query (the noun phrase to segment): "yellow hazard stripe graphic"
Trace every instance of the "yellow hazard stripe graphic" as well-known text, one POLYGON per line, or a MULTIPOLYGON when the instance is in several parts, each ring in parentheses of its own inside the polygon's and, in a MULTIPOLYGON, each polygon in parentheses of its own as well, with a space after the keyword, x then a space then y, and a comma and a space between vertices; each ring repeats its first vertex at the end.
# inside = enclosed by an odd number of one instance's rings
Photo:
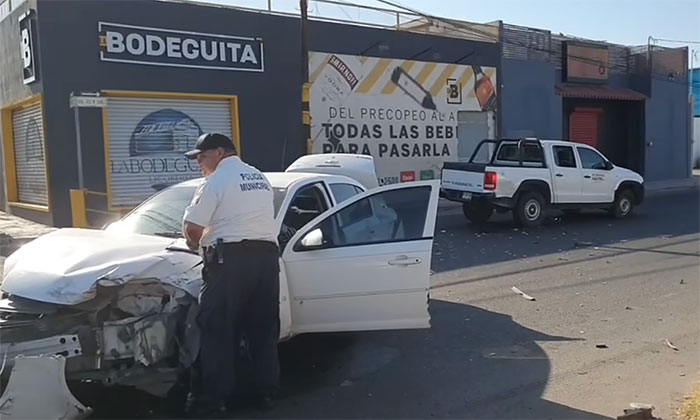
MULTIPOLYGON (((390 94, 394 93, 394 92, 397 87, 397 85, 390 80, 386 84, 381 92, 383 94, 390 94)), ((400 67, 408 73, 412 69, 416 63, 415 61, 404 61, 400 67)), ((393 67, 389 70, 393 71, 393 67)))
POLYGON ((362 81, 359 86, 355 91, 355 93, 364 94, 368 93, 374 86, 379 79, 383 74, 388 67, 394 60, 388 59, 383 58, 378 60, 374 67, 369 73, 362 81))
POLYGON ((430 62, 432 63, 425 63, 422 69, 416 77, 416 80, 422 87, 436 68, 438 64, 430 62))
POLYGON ((332 55, 326 55, 326 56, 319 66, 316 68, 310 76, 309 81, 312 83, 316 82, 315 81, 328 63, 329 59, 332 55))
POLYGON ((439 93, 445 89, 447 80, 457 68, 457 65, 453 64, 449 64, 444 68, 442 72, 434 82, 432 86, 429 91, 433 97, 436 97, 439 93))

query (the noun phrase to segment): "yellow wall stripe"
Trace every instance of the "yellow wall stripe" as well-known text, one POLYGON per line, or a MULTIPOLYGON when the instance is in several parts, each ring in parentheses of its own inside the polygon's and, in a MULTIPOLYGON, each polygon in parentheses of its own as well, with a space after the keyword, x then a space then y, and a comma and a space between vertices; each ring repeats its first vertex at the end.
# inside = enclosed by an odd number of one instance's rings
POLYGON ((416 81, 421 85, 423 85, 432 73, 436 68, 438 64, 430 62, 425 64, 419 73, 416 77, 416 81))
POLYGON ((331 54, 328 54, 320 65, 314 70, 309 79, 310 83, 314 83, 327 64, 329 59, 331 56, 331 54))
POLYGON ((435 81, 429 91, 433 97, 437 96, 440 92, 446 88, 446 81, 457 68, 457 65, 453 64, 448 64, 444 69, 435 81))
POLYGON ((373 88, 377 81, 382 75, 387 68, 394 60, 390 59, 383 58, 378 60, 373 69, 369 73, 362 81, 358 87, 355 91, 355 93, 367 93, 373 88))
MULTIPOLYGON (((384 87, 381 93, 384 94, 392 94, 398 86, 392 82, 393 81, 389 80, 384 87)), ((402 63, 400 67, 405 71, 408 73, 414 66, 417 63, 414 61, 407 61, 407 60, 402 63)))
POLYGON ((470 82, 473 78, 474 73, 471 67, 467 67, 462 74, 458 80, 458 84, 461 85, 462 90, 473 91, 473 82, 470 82))

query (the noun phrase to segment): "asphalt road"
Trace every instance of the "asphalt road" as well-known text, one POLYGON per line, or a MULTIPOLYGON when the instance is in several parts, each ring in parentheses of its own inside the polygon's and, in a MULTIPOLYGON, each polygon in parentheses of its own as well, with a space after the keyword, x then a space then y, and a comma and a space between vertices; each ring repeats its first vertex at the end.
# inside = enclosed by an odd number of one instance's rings
MULTIPOLYGON (((282 393, 275 409, 263 413, 244 408, 235 415, 242 418, 615 418, 632 402, 654 404, 656 415, 671 419, 673 409, 699 376, 700 296, 700 197, 697 190, 661 193, 651 197, 629 220, 610 220, 602 212, 555 218, 539 229, 516 230, 509 216, 499 216, 483 229, 467 223, 458 208, 443 210, 438 218, 432 266, 432 329, 423 331, 408 331, 303 335, 281 345, 282 393), (514 285, 537 300, 527 300, 511 290, 514 285), (679 351, 666 345, 668 339, 679 351)), ((152 418, 168 416, 164 402, 137 392, 121 390, 88 402, 96 408, 95 418, 152 418)))

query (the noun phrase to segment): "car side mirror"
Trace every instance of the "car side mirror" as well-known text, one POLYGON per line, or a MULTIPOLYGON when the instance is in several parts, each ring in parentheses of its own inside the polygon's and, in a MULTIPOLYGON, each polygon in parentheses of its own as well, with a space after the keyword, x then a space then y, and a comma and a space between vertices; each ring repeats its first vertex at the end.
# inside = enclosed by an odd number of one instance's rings
POLYGON ((611 170, 615 167, 614 166, 610 161, 606 161, 605 164, 605 169, 607 170, 611 170))
POLYGON ((300 241, 301 245, 305 248, 315 248, 319 247, 323 245, 323 234, 320 228, 317 228, 307 233, 300 241))

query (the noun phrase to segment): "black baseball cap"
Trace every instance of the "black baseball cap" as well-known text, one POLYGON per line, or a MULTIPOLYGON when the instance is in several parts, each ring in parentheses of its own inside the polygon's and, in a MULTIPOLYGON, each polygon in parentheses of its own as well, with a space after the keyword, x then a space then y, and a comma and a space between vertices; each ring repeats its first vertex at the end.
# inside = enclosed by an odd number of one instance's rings
POLYGON ((195 149, 186 152, 185 155, 188 159, 196 159, 199 154, 207 150, 212 150, 221 147, 226 149, 235 150, 235 147, 231 139, 225 135, 218 133, 204 133, 198 137, 195 145, 195 149))

